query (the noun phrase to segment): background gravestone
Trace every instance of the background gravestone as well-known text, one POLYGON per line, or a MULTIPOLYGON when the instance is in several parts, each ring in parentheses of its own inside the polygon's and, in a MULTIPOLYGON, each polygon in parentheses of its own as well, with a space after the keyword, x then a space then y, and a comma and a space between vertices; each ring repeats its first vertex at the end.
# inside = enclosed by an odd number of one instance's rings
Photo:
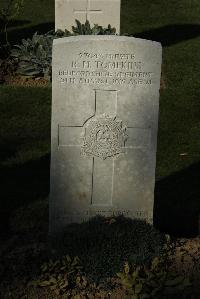
POLYGON ((53 47, 53 95, 52 118, 51 181, 50 232, 60 231, 68 223, 84 221, 95 215, 109 216, 122 214, 127 217, 145 219, 151 223, 153 212, 158 115, 159 105, 159 93, 161 66, 161 47, 159 43, 130 37, 102 36, 80 36, 55 40, 53 47))
POLYGON ((71 30, 71 27, 75 25, 75 19, 78 19, 81 23, 85 23, 87 19, 91 25, 97 24, 106 27, 111 23, 111 26, 116 28, 116 32, 119 33, 120 31, 120 10, 121 0, 55 0, 55 29, 62 29, 62 30, 66 29, 71 30))

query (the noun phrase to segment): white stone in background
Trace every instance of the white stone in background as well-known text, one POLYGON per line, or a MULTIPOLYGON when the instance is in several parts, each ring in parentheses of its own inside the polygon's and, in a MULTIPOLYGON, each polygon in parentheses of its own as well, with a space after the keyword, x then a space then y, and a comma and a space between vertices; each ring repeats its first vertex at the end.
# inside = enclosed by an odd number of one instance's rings
POLYGON ((121 0, 55 0, 55 29, 63 29, 61 30, 67 29, 71 32, 71 27, 75 25, 75 19, 78 19, 81 23, 85 23, 87 19, 91 25, 97 24, 106 27, 111 23, 111 26, 116 28, 116 32, 119 33, 120 31, 120 10, 121 0))
POLYGON ((53 40, 53 78, 52 129, 51 168, 50 231, 53 234, 57 232, 62 232, 64 227, 69 223, 84 221, 95 215, 112 216, 122 214, 127 217, 144 219, 151 222, 153 214, 158 119, 160 78, 161 70, 161 56, 162 50, 159 43, 130 37, 108 36, 80 36, 53 40))

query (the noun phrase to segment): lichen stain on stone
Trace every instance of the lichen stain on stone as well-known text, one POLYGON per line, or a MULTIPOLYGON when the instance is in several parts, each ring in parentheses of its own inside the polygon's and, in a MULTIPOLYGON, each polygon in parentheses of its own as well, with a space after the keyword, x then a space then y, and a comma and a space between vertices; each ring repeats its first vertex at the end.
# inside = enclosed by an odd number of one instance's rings
POLYGON ((78 198, 80 201, 85 200, 87 196, 86 193, 87 192, 82 192, 78 193, 78 198))

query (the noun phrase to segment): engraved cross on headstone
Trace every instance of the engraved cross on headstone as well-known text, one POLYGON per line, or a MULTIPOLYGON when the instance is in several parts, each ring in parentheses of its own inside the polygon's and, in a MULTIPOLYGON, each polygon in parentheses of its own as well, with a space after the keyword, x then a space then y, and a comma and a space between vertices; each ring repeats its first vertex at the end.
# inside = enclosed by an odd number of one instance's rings
MULTIPOLYGON (((118 154, 122 155, 126 154, 126 150, 132 150, 136 148, 144 148, 149 146, 150 142, 150 130, 147 128, 142 128, 130 127, 126 127, 127 136, 121 144, 121 151, 117 151, 115 156, 116 139, 111 140, 111 147, 114 152, 111 151, 110 157, 107 152, 107 157, 102 158, 98 151, 101 151, 101 147, 99 150, 99 144, 97 144, 97 149, 93 148, 89 148, 88 155, 86 150, 84 159, 92 159, 92 176, 91 205, 98 206, 112 206, 113 198, 114 183, 115 161, 118 157, 118 154), (142 138, 138 138, 141 134, 142 138)), ((83 126, 63 126, 59 127, 59 146, 76 147, 80 147, 80 156, 81 154, 81 150, 84 150, 83 134, 87 134, 88 127, 87 124, 95 124, 95 120, 99 119, 106 123, 106 115, 108 115, 110 119, 114 119, 117 115, 118 90, 94 90, 95 95, 94 100, 94 115, 84 122, 83 126), (71 132, 73 128, 73 134, 71 132)), ((91 128, 91 134, 94 134, 94 138, 97 142, 102 141, 100 145, 108 143, 111 135, 123 134, 119 127, 122 122, 116 118, 116 123, 113 122, 117 129, 115 133, 115 128, 109 132, 103 129, 101 125, 97 121, 96 127, 100 129, 98 130, 91 128)), ((89 142, 91 142, 90 138, 89 142)))
POLYGON ((90 18, 90 14, 97 14, 102 13, 104 12, 100 9, 90 9, 90 5, 92 0, 87 0, 86 7, 84 10, 78 10, 74 9, 74 14, 78 16, 77 17, 79 20, 78 15, 79 14, 85 14, 85 20, 91 21, 90 18))

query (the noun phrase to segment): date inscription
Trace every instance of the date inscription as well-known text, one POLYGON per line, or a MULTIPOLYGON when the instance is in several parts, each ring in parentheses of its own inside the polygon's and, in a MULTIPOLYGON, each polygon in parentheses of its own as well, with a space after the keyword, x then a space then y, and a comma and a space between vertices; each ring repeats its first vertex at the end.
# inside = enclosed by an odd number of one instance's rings
POLYGON ((91 53, 83 53, 85 52, 75 55, 73 60, 69 64, 69 66, 65 69, 59 69, 57 74, 61 85, 74 85, 78 84, 85 85, 139 85, 137 86, 152 85, 153 83, 153 72, 149 71, 146 66, 145 63, 137 59, 136 55, 132 53, 128 54, 113 54, 91 53))

